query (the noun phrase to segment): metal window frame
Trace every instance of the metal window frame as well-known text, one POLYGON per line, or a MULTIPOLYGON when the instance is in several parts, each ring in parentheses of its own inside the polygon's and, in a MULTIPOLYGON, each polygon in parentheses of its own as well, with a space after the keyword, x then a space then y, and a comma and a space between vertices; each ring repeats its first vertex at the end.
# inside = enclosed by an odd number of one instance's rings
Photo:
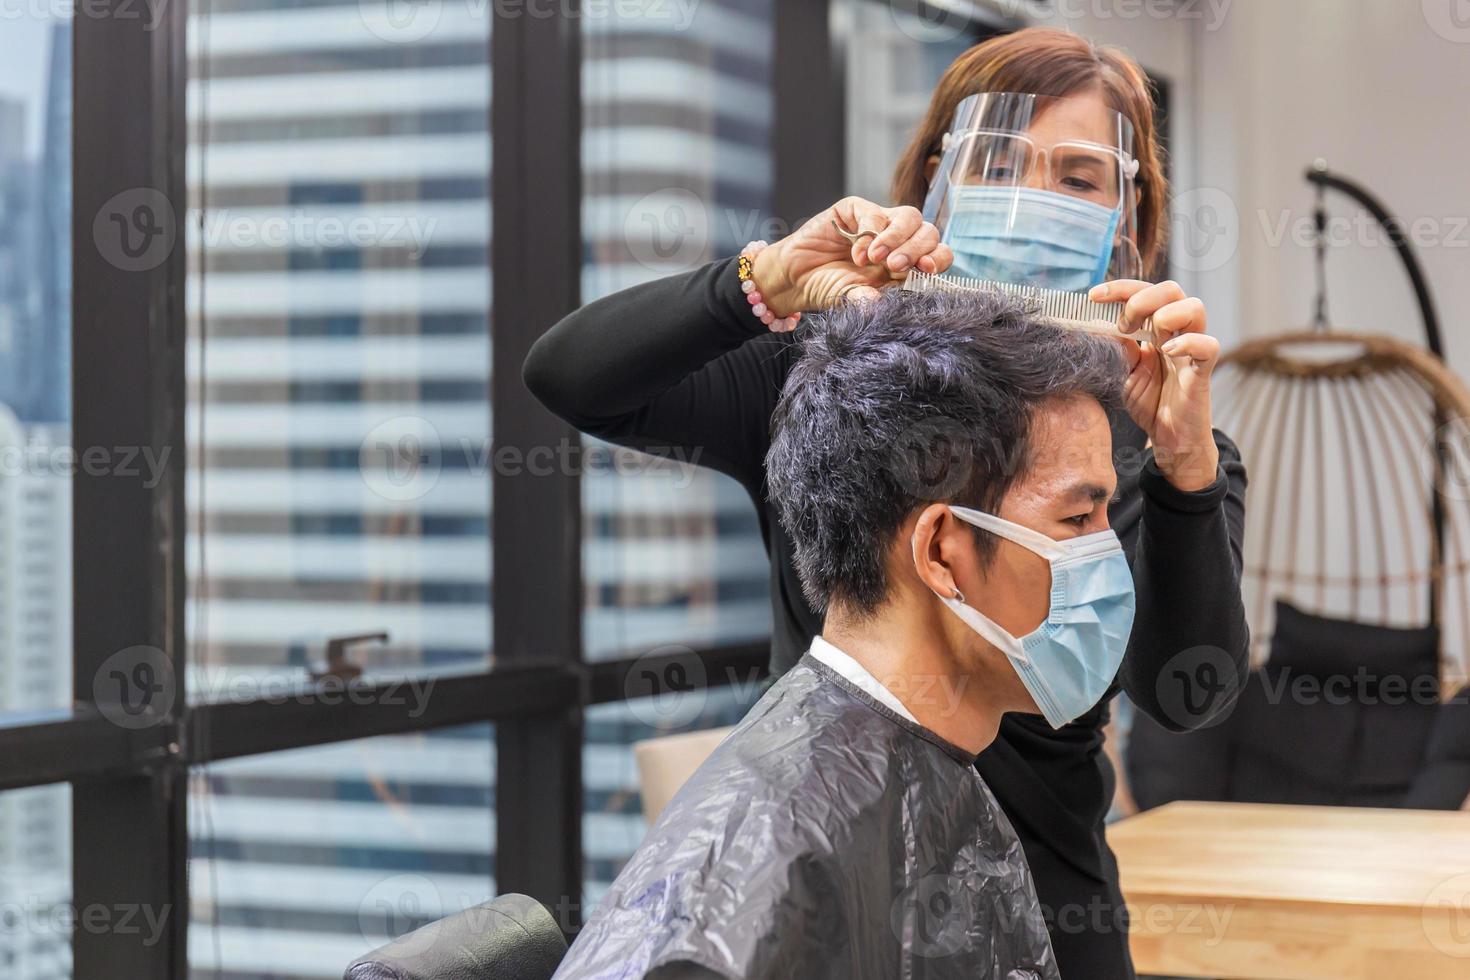
MULTIPOLYGON (((420 713, 388 694, 389 683, 365 686, 351 699, 188 704, 186 694, 186 310, 186 4, 166 4, 157 23, 128 14, 128 0, 108 0, 73 20, 72 329, 72 447, 145 447, 168 462, 157 485, 116 473, 93 475, 80 466, 73 478, 73 706, 67 709, 0 718, 0 791, 65 782, 72 784, 73 906, 151 908, 168 917, 161 941, 149 945, 140 933, 76 929, 72 939, 74 975, 185 979, 188 975, 189 768, 227 759, 369 737, 494 721, 499 781, 519 791, 497 794, 496 885, 575 910, 581 905, 582 709, 630 697, 629 672, 658 666, 646 657, 583 663, 580 482, 576 473, 492 478, 493 663, 478 673, 436 678, 433 697, 420 713), (138 645, 156 648, 167 666, 166 709, 154 725, 127 729, 111 722, 93 681, 114 653, 138 645), (170 204, 174 245, 161 262, 140 270, 112 261, 94 222, 140 189, 156 189, 170 204)), ((516 369, 539 332, 578 304, 581 271, 580 18, 563 10, 551 17, 497 18, 492 33, 492 347, 503 370, 490 395, 495 445, 549 446, 576 433, 544 411, 518 381, 516 369)), ((841 88, 831 84, 822 103, 838 111, 814 112, 812 99, 776 99, 778 213, 790 212, 835 198, 841 189, 841 88), (832 148, 820 169, 795 150, 804 140, 832 148)), ((802 5, 775 4, 778 53, 827 47, 827 2, 802 5)), ((765 642, 697 650, 706 687, 742 682, 766 670, 765 642)), ((806 71, 791 71, 781 57, 772 86, 809 93, 806 71)))
POLYGON ((142 477, 77 468, 73 481, 73 572, 74 704, 84 719, 96 719, 96 679, 114 653, 142 644, 160 651, 173 672, 162 680, 167 720, 144 739, 119 726, 111 741, 129 747, 132 769, 103 777, 72 778, 73 902, 79 908, 150 908, 166 922, 160 940, 151 944, 140 931, 73 929, 73 971, 76 976, 183 977, 187 970, 187 770, 176 763, 179 743, 172 733, 184 690, 184 455, 184 314, 183 287, 184 116, 183 3, 165 6, 156 30, 118 3, 73 21, 72 330, 73 447, 146 448, 167 462, 155 487, 142 477), (138 205, 175 236, 164 260, 148 268, 126 269, 108 245, 106 223, 94 231, 94 219, 129 211, 138 205), (140 196, 150 190, 174 203, 172 216, 140 196))
MULTIPOLYGON (((516 17, 497 22, 492 33, 492 242, 493 356, 499 367, 491 394, 493 443, 527 452, 578 438, 574 430, 544 410, 519 380, 519 368, 541 331, 577 307, 581 272, 581 108, 580 21, 579 17, 516 17)), ((530 658, 546 658, 565 669, 582 661, 581 489, 577 473, 553 467, 547 476, 512 476, 498 468, 492 478, 493 647, 496 661, 514 665, 530 658)), ((517 792, 496 794, 496 890, 529 894, 557 908, 578 908, 581 893, 582 707, 574 701, 496 728, 497 782, 517 787, 517 792)))

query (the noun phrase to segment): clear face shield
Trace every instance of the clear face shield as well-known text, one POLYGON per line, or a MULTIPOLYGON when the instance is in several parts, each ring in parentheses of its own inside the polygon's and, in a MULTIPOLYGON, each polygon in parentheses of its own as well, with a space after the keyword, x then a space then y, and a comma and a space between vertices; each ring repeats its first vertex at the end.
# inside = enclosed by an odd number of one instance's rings
POLYGON ((1135 179, 1139 165, 1132 155, 1133 127, 1127 119, 1092 96, 1057 97, 1010 93, 980 93, 960 102, 925 202, 924 217, 936 225, 956 256, 950 274, 995 281, 1077 291, 1116 278, 1139 278, 1142 270, 1137 240, 1135 179))

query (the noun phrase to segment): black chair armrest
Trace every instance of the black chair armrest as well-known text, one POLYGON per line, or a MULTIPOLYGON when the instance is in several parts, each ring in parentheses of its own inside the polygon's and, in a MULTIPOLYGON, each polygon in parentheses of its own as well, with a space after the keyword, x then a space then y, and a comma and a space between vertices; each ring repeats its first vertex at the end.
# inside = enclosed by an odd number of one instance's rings
POLYGON ((526 895, 508 894, 416 929, 354 961, 345 971, 344 980, 550 980, 566 951, 566 941, 554 917, 543 905, 526 895))

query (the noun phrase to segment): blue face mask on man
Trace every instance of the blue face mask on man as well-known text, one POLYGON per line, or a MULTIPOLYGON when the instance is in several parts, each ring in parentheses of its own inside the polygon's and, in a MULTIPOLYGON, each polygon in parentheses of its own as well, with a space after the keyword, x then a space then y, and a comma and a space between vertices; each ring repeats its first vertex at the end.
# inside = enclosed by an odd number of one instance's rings
POLYGON ((1116 533, 1109 530, 1061 541, 987 513, 953 505, 949 509, 959 519, 1007 539, 1049 560, 1052 583, 1048 616, 1035 630, 1018 638, 963 600, 963 596, 938 596, 942 601, 979 635, 1005 654, 1048 723, 1056 729, 1079 717, 1101 700, 1121 666, 1134 619, 1135 597, 1131 571, 1116 533))
POLYGON ((1122 211, 1068 195, 1040 189, 978 184, 950 186, 951 203, 942 240, 954 251, 952 274, 1008 283, 1018 283, 1071 291, 1084 291, 1106 280, 1122 211))

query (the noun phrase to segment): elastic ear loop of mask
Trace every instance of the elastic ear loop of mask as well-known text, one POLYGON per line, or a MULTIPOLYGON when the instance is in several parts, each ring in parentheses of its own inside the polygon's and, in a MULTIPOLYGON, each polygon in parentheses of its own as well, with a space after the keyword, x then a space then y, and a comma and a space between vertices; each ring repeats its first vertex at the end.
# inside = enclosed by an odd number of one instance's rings
POLYGON ((949 509, 958 519, 1004 538, 1048 560, 1060 559, 1066 552, 1065 547, 1040 532, 1014 523, 985 512, 950 504, 949 509))
MULTIPOLYGON (((1034 552, 1044 558, 1060 557, 1064 549, 1043 534, 983 512, 951 505, 950 510, 958 518, 969 524, 994 533, 1034 552)), ((1004 654, 1029 667, 1030 662, 1019 639, 956 596, 946 596, 932 589, 935 595, 974 630, 1004 654)), ((916 532, 911 539, 911 553, 916 566, 921 562, 918 537, 916 532)))

